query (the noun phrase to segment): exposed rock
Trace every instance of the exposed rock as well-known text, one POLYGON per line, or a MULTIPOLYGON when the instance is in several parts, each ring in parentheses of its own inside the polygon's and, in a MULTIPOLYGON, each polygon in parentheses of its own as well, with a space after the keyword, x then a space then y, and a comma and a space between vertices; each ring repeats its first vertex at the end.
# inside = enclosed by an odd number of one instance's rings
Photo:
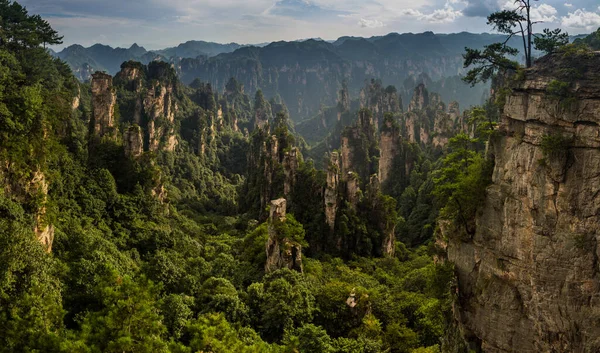
POLYGON ((425 87, 425 85, 421 83, 415 88, 413 96, 409 104, 408 111, 411 112, 417 110, 424 110, 429 104, 429 93, 425 87))
POLYGON ((455 311, 455 318, 469 341, 479 342, 484 352, 600 352, 600 273, 598 267, 600 228, 600 52, 576 57, 554 55, 542 58, 533 68, 525 71, 525 79, 514 85, 505 105, 498 136, 492 139, 489 149, 495 160, 491 186, 487 188, 485 200, 476 216, 476 232, 471 238, 450 227, 440 227, 447 241, 447 258, 455 263, 458 280, 458 299, 455 311), (557 81, 571 82, 568 90, 557 96, 548 92, 557 81), (548 136, 559 136, 554 147, 548 145, 548 136), (579 75, 564 74, 575 70, 579 75))
POLYGON ((48 191, 48 184, 43 173, 40 170, 33 173, 33 177, 27 189, 28 194, 34 197, 40 197, 41 203, 36 215, 35 222, 34 232, 38 240, 45 248, 47 252, 51 252, 54 235, 54 226, 51 224, 46 224, 46 213, 47 211, 46 207, 48 191))
POLYGON ((433 147, 438 148, 444 148, 448 143, 450 138, 454 135, 455 125, 454 121, 450 115, 441 110, 437 110, 435 114, 434 123, 432 143, 433 147))
POLYGON ((384 121, 381 129, 379 146, 380 148, 379 171, 379 181, 385 185, 389 177, 395 160, 399 153, 401 146, 400 129, 392 118, 384 121))
POLYGON ((451 101, 448 107, 448 114, 450 115, 450 119, 455 123, 457 122, 460 117, 461 116, 459 107, 459 103, 455 101, 451 101))
POLYGON ((371 157, 376 152, 377 144, 373 119, 371 112, 365 109, 360 109, 358 116, 358 120, 356 124, 351 126, 346 127, 342 134, 341 141, 342 177, 345 178, 349 172, 356 172, 363 181, 367 181, 371 174, 377 172, 373 168, 371 157))
POLYGON ((173 97, 173 86, 169 84, 165 85, 158 81, 153 81, 151 84, 143 101, 143 107, 148 119, 148 129, 149 151, 158 151, 163 141, 164 143, 164 149, 168 151, 173 151, 177 144, 174 129, 174 123, 175 113, 178 109, 173 97))
POLYGON ((100 72, 96 72, 92 77, 91 87, 92 91, 92 113, 94 132, 97 136, 101 137, 105 135, 114 135, 115 131, 114 111, 116 102, 116 94, 112 84, 112 78, 110 75, 100 72))
POLYGON ((342 84, 342 89, 339 91, 337 107, 338 105, 337 120, 337 121, 341 121, 341 117, 343 113, 349 111, 351 102, 346 80, 342 84))
POLYGON ((273 117, 271 106, 267 100, 264 97, 261 91, 257 91, 255 96, 254 117, 254 128, 264 128, 273 117))
POLYGON ((143 139, 141 127, 137 125, 130 126, 125 132, 123 137, 124 145, 124 149, 127 156, 134 157, 139 157, 143 152, 143 139))
POLYGON ((269 237, 266 246, 267 259, 264 270, 268 273, 283 268, 287 268, 301 272, 303 271, 302 260, 302 252, 301 245, 296 242, 292 239, 286 238, 282 234, 278 234, 278 224, 286 221, 286 200, 282 198, 277 200, 272 200, 270 210, 268 232, 269 230, 269 237))
POLYGON ((352 207, 355 208, 360 200, 361 191, 359 185, 359 179, 357 174, 353 172, 348 172, 346 178, 346 198, 352 207))
POLYGON ((78 91, 77 95, 73 97, 72 106, 72 110, 76 110, 80 107, 81 97, 81 92, 79 87, 78 86, 78 91))
POLYGON ((296 182, 296 174, 299 168, 299 160, 301 156, 300 152, 297 147, 293 147, 289 152, 285 152, 283 162, 283 168, 285 177, 284 184, 284 194, 288 200, 291 196, 291 193, 296 182))
POLYGON ((339 194, 340 176, 340 171, 339 154, 336 152, 331 152, 330 159, 327 171, 327 184, 324 195, 325 211, 326 222, 329 226, 331 231, 334 229, 337 212, 339 206, 339 202, 338 198, 339 194))
POLYGON ((376 80, 371 80, 370 84, 368 84, 360 91, 360 104, 361 108, 368 108, 374 115, 375 125, 378 126, 386 113, 400 113, 402 110, 402 101, 394 86, 389 86, 385 88, 382 86, 380 81, 376 80))

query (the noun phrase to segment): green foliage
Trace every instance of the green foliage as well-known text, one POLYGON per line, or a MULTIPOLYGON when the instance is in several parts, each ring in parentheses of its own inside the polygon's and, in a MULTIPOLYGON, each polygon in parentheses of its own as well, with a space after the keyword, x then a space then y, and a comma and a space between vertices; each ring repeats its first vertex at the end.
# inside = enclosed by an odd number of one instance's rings
MULTIPOLYGON (((384 195, 373 185, 365 185, 377 168, 379 154, 371 112, 363 110, 355 127, 363 139, 350 141, 366 164, 361 173, 363 193, 355 205, 341 200, 334 233, 325 223, 322 199, 327 174, 300 157, 294 186, 288 198, 288 215, 284 222, 258 222, 265 219, 264 202, 283 195, 283 161, 286 152, 303 144, 294 134, 279 98, 270 101, 257 94, 254 106, 240 84, 231 79, 223 95, 197 80, 189 88, 178 83, 174 69, 167 63, 122 63, 122 69, 138 69, 141 85, 115 78, 120 116, 115 130, 124 131, 132 125, 137 102, 151 89, 172 83, 177 110, 174 123, 161 118, 155 124, 175 130, 179 142, 176 151, 146 151, 136 159, 126 156, 120 139, 96 139, 87 131, 91 115, 90 84, 78 85, 65 64, 50 57, 39 45, 56 40, 43 22, 31 20, 41 26, 27 33, 11 33, 1 26, 0 39, 11 43, 0 50, 0 179, 5 183, 0 196, 0 351, 139 352, 402 352, 439 343, 450 311, 449 291, 453 269, 434 264, 425 247, 412 248, 431 240, 438 208, 433 197, 433 156, 424 148, 405 143, 396 164, 408 166, 394 182, 394 195, 384 195), (281 235, 303 245, 304 274, 284 269, 264 275, 265 249, 270 225, 281 235), (55 230, 52 252, 48 254, 32 232, 35 226, 53 225, 55 230), (382 239, 397 228, 397 257, 380 259, 382 239), (237 130, 249 127, 257 112, 269 118, 268 130, 254 131, 250 137, 237 130), (43 174, 49 189, 33 188, 30 180, 43 174), (265 157, 262 148, 272 149, 277 144, 277 155, 265 157), (74 96, 80 97, 80 107, 72 110, 74 96), (156 197, 165 187, 166 199, 156 197)), ((397 90, 374 83, 379 93, 395 95, 397 90)), ((354 119, 349 112, 343 113, 344 125, 354 119)), ((0 0, 0 7, 21 8, 0 0)), ((384 119, 398 129, 391 115, 384 119)), ((140 129, 148 117, 142 112, 140 129)), ((485 137, 489 126, 477 133, 485 137)))
POLYGON ((445 206, 442 210, 441 216, 462 225, 470 236, 473 232, 473 222, 476 210, 485 196, 485 189, 491 180, 490 163, 484 159, 482 155, 475 151, 473 147, 477 140, 469 138, 466 134, 458 134, 450 140, 449 147, 451 152, 447 154, 442 161, 442 168, 437 171, 434 180, 436 186, 434 193, 445 206))
POLYGON ((122 277, 114 273, 98 289, 103 301, 103 308, 99 311, 87 314, 82 325, 82 340, 93 350, 98 350, 104 352, 167 352, 167 344, 161 339, 166 330, 156 304, 157 291, 153 284, 142 277, 137 282, 128 276, 122 277))
POLYGON ((2 30, 0 33, 0 46, 5 46, 12 49, 17 48, 30 48, 37 47, 42 44, 47 45, 61 44, 63 37, 59 36, 57 32, 53 30, 48 22, 44 20, 38 15, 29 15, 25 7, 15 1, 5 0, 0 0, 0 12, 2 15, 0 18, 0 27, 2 30))
POLYGON ((534 38, 534 42, 535 48, 547 54, 551 54, 557 52, 564 46, 569 43, 569 38, 568 33, 562 33, 562 29, 558 28, 554 30, 544 29, 542 34, 534 38))
POLYGON ((254 320, 260 320, 256 323, 265 337, 270 340, 280 339, 285 331, 312 321, 314 310, 314 297, 306 281, 303 276, 295 271, 286 269, 282 269, 266 275, 260 286, 251 286, 248 290, 249 294, 255 302, 252 306, 254 320))
MULTIPOLYGON (((518 56, 519 50, 506 45, 513 36, 520 36, 523 44, 522 53, 525 57, 525 65, 528 69, 533 64, 532 51, 533 25, 537 23, 531 19, 532 3, 528 0, 517 0, 513 2, 514 9, 506 9, 492 13, 487 18, 487 24, 497 31, 508 36, 505 41, 485 46, 483 51, 477 49, 465 48, 464 63, 465 68, 475 65, 462 80, 473 85, 479 82, 484 82, 499 74, 514 71, 519 67, 518 63, 507 58, 518 56)), ((562 34, 560 29, 552 31, 546 29, 543 34, 535 39, 535 45, 538 49, 549 53, 556 50, 568 42, 568 34, 562 34)))
POLYGON ((466 53, 463 56, 465 69, 476 64, 476 67, 468 71, 463 80, 473 86, 480 82, 486 82, 500 72, 511 70, 515 70, 519 67, 518 63, 506 57, 518 55, 518 50, 514 48, 508 47, 500 43, 496 43, 485 46, 483 51, 478 49, 465 48, 466 53))
POLYGON ((569 148, 572 142, 572 139, 564 136, 561 134, 555 133, 557 134, 549 134, 542 137, 540 146, 545 156, 552 156, 565 151, 569 148))
POLYGON ((302 245, 302 247, 306 247, 309 245, 304 241, 305 232, 302 224, 298 222, 292 214, 287 214, 284 220, 275 219, 272 224, 272 226, 278 236, 282 239, 288 239, 298 244, 302 245))
POLYGON ((583 46, 587 47, 592 50, 600 50, 600 28, 586 37, 582 39, 577 39, 573 42, 574 46, 583 46))

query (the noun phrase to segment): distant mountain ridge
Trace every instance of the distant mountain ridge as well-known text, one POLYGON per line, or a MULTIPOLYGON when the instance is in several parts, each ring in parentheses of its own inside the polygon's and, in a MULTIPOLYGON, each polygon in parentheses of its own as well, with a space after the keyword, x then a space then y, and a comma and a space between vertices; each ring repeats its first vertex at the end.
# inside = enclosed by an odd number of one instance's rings
MULTIPOLYGON (((504 40, 505 36, 497 34, 477 34, 465 32, 449 34, 436 34, 432 32, 419 33, 391 33, 383 36, 363 37, 341 37, 333 41, 314 39, 274 42, 264 45, 243 45, 235 43, 223 44, 201 41, 189 41, 175 47, 151 51, 135 44, 128 48, 115 48, 99 44, 86 48, 74 44, 55 55, 67 62, 80 80, 85 81, 96 71, 104 71, 114 75, 119 71, 122 63, 131 60, 146 64, 154 60, 170 62, 175 68, 182 81, 188 84, 197 79, 209 83, 218 91, 223 91, 227 82, 233 77, 244 86, 246 93, 252 94, 261 89, 266 97, 279 97, 288 107, 293 120, 298 121, 312 117, 324 106, 332 106, 336 104, 341 83, 346 81, 351 95, 357 96, 368 80, 381 79, 384 85, 393 85, 397 87, 401 96, 406 99, 417 81, 434 83, 445 101, 458 101, 463 108, 481 103, 483 88, 472 92, 458 77, 464 72, 462 55, 465 47, 480 48, 486 45, 504 40)), ((513 38, 508 44, 518 49, 522 45, 518 38, 513 38)))

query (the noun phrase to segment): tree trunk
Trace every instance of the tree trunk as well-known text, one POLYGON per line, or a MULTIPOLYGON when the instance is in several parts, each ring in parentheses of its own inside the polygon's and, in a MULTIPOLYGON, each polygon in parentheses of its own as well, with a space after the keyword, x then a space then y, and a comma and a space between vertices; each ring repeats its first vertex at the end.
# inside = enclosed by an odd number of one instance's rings
POLYGON ((527 12, 527 28, 528 44, 528 48, 526 54, 526 65, 528 68, 532 66, 532 53, 531 49, 532 25, 530 14, 531 7, 530 2, 530 0, 527 0, 527 4, 526 8, 527 12))

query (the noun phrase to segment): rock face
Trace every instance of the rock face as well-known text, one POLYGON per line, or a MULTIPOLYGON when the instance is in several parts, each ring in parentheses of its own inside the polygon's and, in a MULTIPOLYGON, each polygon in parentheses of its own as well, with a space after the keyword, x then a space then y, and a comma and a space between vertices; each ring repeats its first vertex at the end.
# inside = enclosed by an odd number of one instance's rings
POLYGON ((302 250, 301 245, 297 243, 292 239, 288 239, 278 232, 278 225, 286 221, 286 210, 287 204, 284 198, 271 201, 269 220, 269 237, 266 246, 267 261, 265 265, 265 271, 268 273, 283 268, 287 268, 301 272, 303 271, 302 260, 302 250))
POLYGON ((334 230, 339 200, 338 201, 340 182, 340 171, 339 154, 336 152, 331 152, 330 159, 327 171, 327 184, 324 195, 325 211, 325 215, 326 221, 331 231, 334 230))
POLYGON ((115 123, 114 118, 114 112, 116 101, 116 94, 112 84, 112 78, 110 75, 100 72, 96 72, 92 77, 91 85, 92 91, 92 113, 94 133, 99 137, 114 134, 115 123))
MULTIPOLYGON (((126 62, 121 65, 121 71, 115 76, 114 83, 120 90, 130 92, 126 95, 119 94, 119 103, 122 122, 134 124, 141 128, 142 138, 142 147, 144 151, 174 151, 178 143, 175 131, 175 117, 179 108, 177 102, 177 87, 174 70, 166 63, 151 63, 146 66, 136 62, 126 62)), ((139 140, 135 131, 125 131, 123 135, 126 149, 133 147, 133 151, 137 152, 139 140)))
POLYGON ((370 84, 368 84, 360 91, 360 104, 361 108, 367 108, 373 113, 376 124, 377 127, 383 120, 385 113, 400 113, 402 110, 402 101, 394 86, 389 86, 385 89, 379 80, 371 80, 370 84))
POLYGON ((476 217, 476 230, 473 237, 446 232, 448 259, 455 263, 458 279, 458 295, 455 317, 467 339, 487 352, 600 352, 600 272, 598 259, 600 255, 600 95, 600 52, 574 58, 553 56, 543 58, 531 69, 527 70, 524 80, 514 85, 505 105, 498 136, 492 140, 489 149, 495 160, 492 182, 486 192, 486 198, 476 217))
POLYGON ((134 125, 129 127, 124 134, 124 146, 125 152, 128 156, 133 157, 139 157, 143 152, 143 140, 142 131, 139 125, 134 125))
POLYGON ((149 142, 148 147, 150 151, 158 151, 162 142, 166 151, 173 151, 177 145, 177 141, 173 130, 175 114, 177 106, 173 99, 173 87, 170 85, 164 85, 158 81, 154 81, 149 88, 146 96, 143 101, 144 110, 149 119, 147 129, 149 142))
POLYGON ((345 179, 349 172, 356 172, 363 182, 368 181, 371 174, 375 173, 371 164, 370 156, 374 155, 377 144, 373 117, 368 110, 360 109, 358 116, 358 120, 356 124, 345 128, 342 134, 341 143, 342 177, 345 179))
POLYGON ((394 162, 400 151, 401 145, 400 131, 399 128, 393 119, 386 119, 383 124, 380 134, 380 140, 379 145, 380 149, 379 170, 379 180, 381 184, 385 184, 388 181, 394 162))
POLYGON ((271 107, 269 103, 264 97, 261 91, 257 91, 255 96, 254 115, 254 128, 264 128, 267 123, 272 119, 273 115, 271 107))
POLYGON ((45 248, 48 253, 51 252, 54 236, 54 226, 51 224, 46 224, 46 204, 48 196, 48 183, 46 182, 45 175, 40 171, 35 171, 29 186, 28 194, 33 195, 41 195, 41 204, 37 212, 34 230, 34 232, 38 240, 45 248))
POLYGON ((429 104, 429 94, 423 83, 421 83, 415 88, 413 96, 409 104, 408 111, 411 112, 417 110, 424 110, 429 104))
POLYGON ((284 156, 283 163, 282 162, 285 177, 284 182, 284 195, 288 198, 290 197, 294 186, 296 182, 296 175, 299 168, 299 161, 301 158, 301 153, 297 147, 293 147, 289 152, 285 152, 284 156))
POLYGON ((361 192, 359 184, 359 179, 357 174, 352 172, 348 172, 346 176, 346 197, 351 207, 356 208, 360 199, 360 192, 361 192))

